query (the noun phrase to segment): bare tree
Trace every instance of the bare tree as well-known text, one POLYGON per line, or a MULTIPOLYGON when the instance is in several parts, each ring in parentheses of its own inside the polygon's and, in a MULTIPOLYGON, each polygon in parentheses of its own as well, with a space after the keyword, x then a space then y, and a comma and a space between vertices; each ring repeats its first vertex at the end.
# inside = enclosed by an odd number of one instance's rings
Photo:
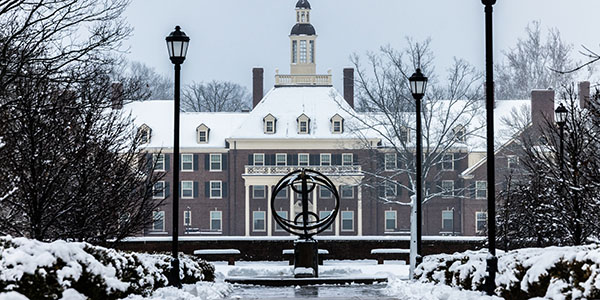
POLYGON ((164 100, 173 99, 173 81, 164 75, 157 73, 154 68, 152 68, 143 63, 133 61, 135 62, 123 63, 124 68, 120 68, 113 73, 113 80, 123 83, 124 95, 122 96, 126 99, 135 101, 146 100, 164 100))
POLYGON ((380 163, 370 175, 371 180, 365 184, 380 190, 378 194, 381 201, 406 205, 412 204, 386 197, 385 188, 394 185, 411 193, 416 192, 415 167, 415 103, 408 85, 408 78, 418 66, 429 78, 427 93, 422 102, 423 120, 423 177, 434 184, 427 186, 423 201, 425 202, 445 192, 462 193, 464 188, 456 187, 456 191, 442 191, 440 184, 441 164, 462 160, 468 155, 466 144, 473 135, 483 126, 476 118, 481 111, 481 73, 462 59, 455 59, 443 83, 438 80, 433 67, 433 54, 429 48, 430 40, 415 42, 409 39, 409 46, 401 52, 386 46, 382 48, 379 53, 369 53, 367 67, 363 67, 359 56, 353 55, 352 61, 357 71, 357 79, 359 107, 367 113, 354 113, 354 123, 349 125, 358 132, 365 130, 375 133, 383 139, 382 145, 374 146, 365 142, 366 147, 373 150, 380 163), (386 165, 385 153, 395 156, 391 167, 386 165))
POLYGON ((535 21, 525 28, 526 37, 518 40, 516 46, 504 52, 504 61, 495 66, 496 77, 495 82, 496 99, 527 99, 531 90, 561 87, 573 81, 574 74, 568 73, 559 73, 552 70, 565 70, 574 68, 576 64, 571 57, 572 45, 567 44, 562 38, 558 29, 554 28, 548 29, 544 42, 539 21, 535 21))
POLYGON ((243 87, 238 84, 230 82, 214 81, 206 83, 198 83, 194 82, 183 89, 182 96, 182 110, 188 112, 192 111, 201 112, 240 111, 251 107, 251 98, 246 88, 243 87))

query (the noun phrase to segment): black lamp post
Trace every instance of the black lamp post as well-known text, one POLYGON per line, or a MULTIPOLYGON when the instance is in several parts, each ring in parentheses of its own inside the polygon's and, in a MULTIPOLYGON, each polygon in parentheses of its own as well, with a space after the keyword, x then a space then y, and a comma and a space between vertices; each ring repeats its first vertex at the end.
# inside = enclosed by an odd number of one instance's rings
POLYGON ((425 93, 428 78, 422 74, 420 68, 417 68, 416 71, 409 79, 412 96, 416 101, 416 131, 417 136, 416 161, 416 189, 417 187, 416 196, 416 221, 417 249, 416 266, 421 262, 421 251, 422 229, 422 216, 421 209, 423 188, 422 187, 422 136, 421 113, 422 104, 421 101, 425 93))
POLYGON ((496 243, 496 234, 495 219, 496 215, 495 200, 495 172, 494 141, 494 87, 493 64, 493 31, 492 26, 493 6, 497 0, 482 0, 482 3, 485 7, 485 32, 486 40, 485 44, 486 52, 486 122, 487 156, 486 160, 487 166, 487 178, 488 218, 487 222, 488 228, 488 241, 490 254, 486 261, 487 275, 485 285, 485 289, 488 295, 494 294, 495 288, 495 279, 497 270, 496 243))
POLYGON ((172 217, 172 253, 171 272, 169 280, 169 284, 177 287, 181 287, 179 268, 178 250, 179 206, 179 154, 180 108, 180 75, 181 65, 185 59, 190 39, 180 30, 180 26, 176 26, 174 31, 169 34, 166 38, 167 46, 171 62, 174 64, 175 73, 174 92, 174 133, 173 156, 173 189, 172 196, 173 200, 172 217))
POLYGON ((555 118, 556 122, 559 127, 560 131, 560 162, 561 172, 563 171, 564 167, 564 129, 568 112, 567 110, 562 103, 556 108, 555 113, 555 118))

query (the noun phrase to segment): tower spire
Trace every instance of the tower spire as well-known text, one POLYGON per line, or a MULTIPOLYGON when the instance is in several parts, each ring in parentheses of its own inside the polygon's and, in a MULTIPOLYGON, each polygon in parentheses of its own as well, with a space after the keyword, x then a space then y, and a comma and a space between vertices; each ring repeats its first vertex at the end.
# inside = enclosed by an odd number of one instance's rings
POLYGON ((298 0, 295 7, 296 15, 296 23, 293 27, 290 34, 291 58, 290 70, 292 75, 311 75, 316 74, 316 40, 317 36, 314 28, 310 23, 310 17, 311 7, 308 0, 298 0))

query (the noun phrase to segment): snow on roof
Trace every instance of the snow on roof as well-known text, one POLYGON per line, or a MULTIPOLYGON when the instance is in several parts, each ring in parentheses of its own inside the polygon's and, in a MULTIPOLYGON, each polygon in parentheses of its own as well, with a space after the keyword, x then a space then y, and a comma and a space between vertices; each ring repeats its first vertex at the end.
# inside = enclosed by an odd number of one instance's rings
MULTIPOLYGON (((180 148, 225 148, 225 141, 248 115, 248 113, 230 112, 188 112, 181 113, 180 122, 180 148), (197 143, 196 129, 200 124, 204 124, 210 129, 208 143, 204 144, 197 143)), ((142 126, 144 123, 152 129, 150 143, 145 146, 148 148, 171 148, 173 143, 173 101, 167 100, 152 100, 148 101, 133 102, 124 106, 123 110, 125 114, 131 113, 134 122, 137 127, 142 126)))

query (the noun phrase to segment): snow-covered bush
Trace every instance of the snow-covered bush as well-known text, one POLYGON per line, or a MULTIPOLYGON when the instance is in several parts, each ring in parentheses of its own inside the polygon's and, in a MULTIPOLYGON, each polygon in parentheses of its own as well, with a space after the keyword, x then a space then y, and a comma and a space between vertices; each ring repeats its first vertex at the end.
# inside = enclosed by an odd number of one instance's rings
MULTIPOLYGON (((498 273, 496 279, 496 294, 506 299, 526 299, 534 297, 544 297, 554 299, 600 299, 600 248, 598 244, 592 245, 569 247, 526 248, 506 252, 498 251, 498 273)), ((427 256, 415 271, 419 281, 440 283, 469 290, 482 290, 485 279, 486 258, 488 254, 487 249, 477 251, 469 251, 449 255, 445 254, 427 256)))
MULTIPOLYGON (((131 294, 148 295, 154 290, 167 285, 170 268, 170 256, 161 254, 145 254, 124 252, 91 245, 87 243, 70 243, 63 241, 48 243, 22 238, 0 237, 0 291, 14 291, 32 299, 59 299, 65 290, 73 289, 91 299, 118 299, 131 294)), ((203 260, 187 255, 180 255, 181 283, 193 283, 203 280, 214 280, 214 267, 203 260)))

